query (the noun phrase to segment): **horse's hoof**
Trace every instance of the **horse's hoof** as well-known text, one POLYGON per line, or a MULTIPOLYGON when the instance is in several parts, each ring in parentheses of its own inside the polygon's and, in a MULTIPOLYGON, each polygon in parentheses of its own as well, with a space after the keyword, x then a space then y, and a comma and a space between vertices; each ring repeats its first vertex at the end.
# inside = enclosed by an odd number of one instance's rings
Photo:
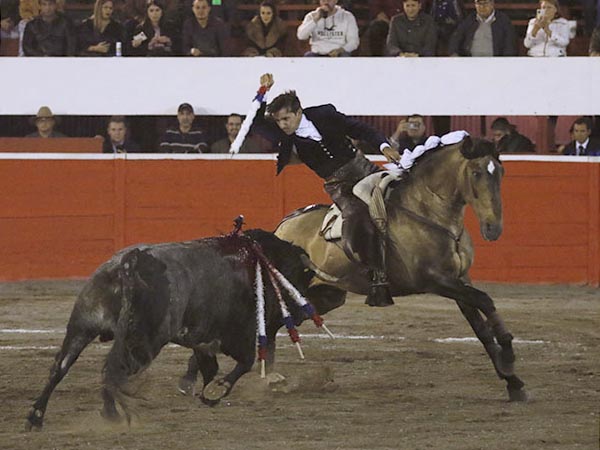
POLYGON ((42 429, 43 423, 43 414, 40 410, 32 409, 29 414, 26 421, 25 426, 25 431, 33 431, 31 430, 38 431, 42 429))
POLYGON ((100 415, 106 420, 113 423, 118 423, 122 422, 123 418, 122 417, 117 411, 113 411, 109 412, 103 409, 102 411, 101 409, 100 415))
POLYGON ((195 394, 195 385, 196 381, 195 380, 191 380, 185 377, 183 377, 179 380, 178 389, 178 390, 181 394, 189 396, 194 396, 195 394))
POLYGON ((219 400, 227 395, 231 389, 231 383, 223 379, 218 380, 214 380, 204 387, 202 394, 202 398, 203 397, 210 401, 219 400))
POLYGON ((509 396, 509 402, 526 402, 528 401, 528 397, 527 392, 523 389, 519 389, 517 390, 508 390, 509 396))

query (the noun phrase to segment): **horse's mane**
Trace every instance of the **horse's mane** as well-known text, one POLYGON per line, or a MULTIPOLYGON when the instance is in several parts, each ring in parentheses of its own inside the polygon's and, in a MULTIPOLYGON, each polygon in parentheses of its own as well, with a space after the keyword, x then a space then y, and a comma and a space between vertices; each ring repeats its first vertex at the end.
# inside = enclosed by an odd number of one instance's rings
POLYGON ((446 158, 449 152, 457 149, 465 159, 471 160, 489 156, 500 162, 499 155, 493 143, 489 141, 481 139, 473 139, 468 136, 457 144, 441 145, 427 151, 415 160, 414 164, 408 173, 404 175, 403 179, 391 184, 396 188, 406 186, 421 178, 424 174, 432 171, 437 165, 444 166, 443 158, 446 158))

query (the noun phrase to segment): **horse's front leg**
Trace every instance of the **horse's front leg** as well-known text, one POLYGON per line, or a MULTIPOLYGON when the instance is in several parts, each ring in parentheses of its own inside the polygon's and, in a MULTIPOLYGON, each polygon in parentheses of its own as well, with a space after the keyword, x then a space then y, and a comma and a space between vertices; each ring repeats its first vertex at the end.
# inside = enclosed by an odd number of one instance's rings
MULTIPOLYGON (((510 361, 508 365, 504 360, 507 356, 502 346, 495 342, 491 327, 482 317, 478 310, 459 301, 457 301, 459 308, 471 326, 476 335, 483 345, 490 358, 499 377, 507 381, 507 389, 510 401, 525 401, 527 397, 526 391, 523 389, 524 385, 523 381, 515 375, 513 366, 514 356, 509 357, 510 361)), ((510 351, 512 355, 512 345, 510 351)))
POLYGON ((522 389, 524 384, 514 373, 514 365, 515 357, 512 345, 513 336, 506 327, 502 319, 496 310, 493 300, 484 292, 459 280, 443 280, 438 282, 434 290, 437 294, 457 301, 459 306, 488 353, 499 376, 507 381, 510 401, 522 401, 526 399, 526 395, 522 389), (484 321, 479 312, 483 313, 488 321, 484 321), (492 342, 495 337, 496 343, 492 342))

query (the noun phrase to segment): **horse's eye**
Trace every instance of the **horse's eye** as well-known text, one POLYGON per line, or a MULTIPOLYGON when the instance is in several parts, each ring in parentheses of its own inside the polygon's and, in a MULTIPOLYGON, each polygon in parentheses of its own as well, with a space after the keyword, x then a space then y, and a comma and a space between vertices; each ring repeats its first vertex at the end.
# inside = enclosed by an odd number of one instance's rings
POLYGON ((481 176, 481 172, 479 171, 473 171, 472 174, 475 179, 479 179, 481 176))

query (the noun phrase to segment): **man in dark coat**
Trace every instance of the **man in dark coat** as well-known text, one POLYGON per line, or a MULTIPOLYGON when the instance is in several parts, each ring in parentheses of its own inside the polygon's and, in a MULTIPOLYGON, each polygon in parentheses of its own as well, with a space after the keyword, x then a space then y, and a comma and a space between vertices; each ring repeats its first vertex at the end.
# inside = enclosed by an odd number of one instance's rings
POLYGON ((525 153, 534 152, 534 145, 529 138, 517 132, 516 126, 512 124, 504 117, 499 117, 493 121, 491 127, 493 135, 493 140, 495 144, 496 148, 499 153, 525 153))
POLYGON ((23 51, 26 56, 74 56, 76 52, 76 41, 75 32, 69 19, 62 14, 57 12, 57 7, 56 0, 40 0, 40 15, 28 23, 25 28, 23 39, 23 51))
POLYGON ((515 30, 509 17, 500 11, 495 10, 493 0, 475 0, 475 12, 462 20, 451 37, 448 48, 449 56, 517 56, 516 37, 515 30))
POLYGON ((358 254, 359 259, 371 270, 371 285, 366 303, 372 306, 384 306, 393 304, 386 276, 382 236, 370 216, 367 205, 352 193, 352 189, 357 182, 381 169, 356 150, 349 138, 365 141, 377 148, 391 161, 399 161, 399 154, 387 142, 385 137, 369 126, 339 112, 330 104, 303 109, 294 91, 289 91, 276 97, 268 106, 262 97, 275 83, 271 74, 263 74, 259 96, 262 103, 254 122, 257 131, 275 143, 278 150, 277 174, 288 164, 304 163, 325 181, 324 188, 342 212, 344 220, 342 231, 344 249, 347 255, 358 254), (265 112, 269 115, 271 120, 265 119, 265 112))
POLYGON ((568 145, 564 147, 563 155, 584 156, 600 156, 600 139, 591 136, 592 132, 592 123, 590 119, 586 117, 579 117, 573 124, 571 128, 571 133, 573 140, 568 145))

